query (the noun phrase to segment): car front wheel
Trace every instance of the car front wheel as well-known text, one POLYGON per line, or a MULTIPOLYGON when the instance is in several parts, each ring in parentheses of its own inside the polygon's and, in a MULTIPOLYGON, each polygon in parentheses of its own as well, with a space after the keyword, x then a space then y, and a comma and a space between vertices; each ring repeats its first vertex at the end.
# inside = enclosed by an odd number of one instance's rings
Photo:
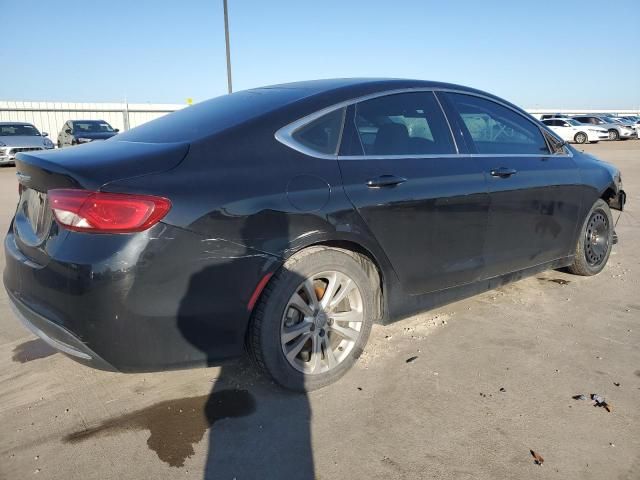
POLYGON ((586 133, 582 132, 578 132, 575 136, 574 140, 575 140, 576 143, 581 144, 587 143, 588 139, 588 137, 586 133))
POLYGON ((569 271, 574 274, 586 276, 594 275, 600 272, 606 265, 612 249, 614 229, 613 218, 609 207, 604 200, 598 199, 594 204, 585 219, 581 231, 576 247, 574 262, 569 267, 569 271))
POLYGON ((376 313, 375 303, 377 283, 369 277, 356 257, 348 252, 324 247, 312 247, 291 258, 270 280, 255 308, 247 340, 250 355, 259 368, 281 386, 296 391, 308 391, 320 388, 336 381, 350 369, 362 352, 367 341, 376 313))
POLYGON ((613 129, 612 129, 608 131, 609 136, 609 140, 615 141, 620 139, 619 134, 617 130, 613 129))

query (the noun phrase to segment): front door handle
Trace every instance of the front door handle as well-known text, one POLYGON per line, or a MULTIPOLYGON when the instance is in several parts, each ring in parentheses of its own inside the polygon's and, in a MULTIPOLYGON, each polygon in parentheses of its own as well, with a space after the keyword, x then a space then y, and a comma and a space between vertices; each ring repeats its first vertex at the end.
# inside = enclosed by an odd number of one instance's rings
POLYGON ((517 170, 511 168, 503 167, 498 167, 500 168, 495 168, 490 171, 491 176, 503 178, 507 178, 517 173, 517 170))
POLYGON ((398 185, 407 181, 407 179, 403 177, 399 177, 394 175, 382 175, 375 178, 371 179, 367 181, 367 186, 370 188, 377 188, 394 186, 398 185))

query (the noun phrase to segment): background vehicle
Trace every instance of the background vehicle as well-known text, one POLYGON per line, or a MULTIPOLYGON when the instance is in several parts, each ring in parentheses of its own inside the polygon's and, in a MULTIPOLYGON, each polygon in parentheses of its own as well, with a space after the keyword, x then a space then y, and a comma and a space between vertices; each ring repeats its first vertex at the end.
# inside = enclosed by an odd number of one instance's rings
POLYGON ((616 122, 634 129, 636 132, 636 139, 640 134, 640 123, 628 118, 624 117, 607 117, 611 119, 612 119, 616 122))
POLYGON ((17 162, 22 195, 5 244, 4 286, 19 315, 45 340, 77 360, 101 368, 135 371, 213 364, 248 350, 259 368, 283 386, 296 390, 319 388, 340 378, 362 353, 373 321, 387 322, 548 269, 568 266, 575 274, 594 275, 604 268, 616 238, 610 207, 621 209, 625 199, 618 170, 574 149, 518 107, 489 94, 457 85, 413 80, 334 79, 299 83, 232 93, 165 116, 103 142, 55 152, 19 154, 17 162))
POLYGON ((640 124, 640 116, 626 116, 622 117, 619 117, 628 120, 633 123, 636 124, 640 124))
POLYGON ((40 133, 34 125, 22 122, 0 122, 0 165, 13 164, 17 153, 27 151, 53 149, 54 145, 47 137, 47 132, 40 133))
POLYGON ((58 141, 57 143, 59 148, 95 141, 109 139, 118 133, 119 129, 114 129, 106 122, 102 120, 75 120, 68 121, 63 125, 62 129, 58 135, 58 141))
POLYGON ((550 119, 542 120, 542 123, 546 125, 563 139, 568 142, 574 142, 579 144, 583 144, 588 142, 592 143, 596 143, 601 140, 609 140, 608 130, 599 127, 584 125, 573 119, 567 118, 565 119, 550 119))
POLYGON ((582 115, 573 117, 574 119, 583 124, 592 125, 608 130, 610 140, 624 140, 637 137, 637 134, 634 128, 623 125, 607 117, 603 116, 582 115))
POLYGON ((559 113, 555 113, 557 114, 545 114, 541 116, 541 120, 544 120, 554 118, 570 118, 568 115, 559 113))

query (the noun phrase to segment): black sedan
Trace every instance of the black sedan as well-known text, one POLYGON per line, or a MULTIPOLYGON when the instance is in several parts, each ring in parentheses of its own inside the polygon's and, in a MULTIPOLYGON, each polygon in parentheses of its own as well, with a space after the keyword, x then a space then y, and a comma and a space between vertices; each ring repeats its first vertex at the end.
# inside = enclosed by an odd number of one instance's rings
POLYGON ((258 367, 283 386, 298 390, 318 388, 343 376, 363 351, 373 322, 388 322, 549 269, 564 267, 579 275, 595 275, 605 267, 616 237, 610 208, 622 210, 625 198, 619 172, 612 166, 573 148, 519 108, 492 95, 457 85, 409 80, 338 79, 297 83, 254 89, 216 98, 145 124, 109 140, 62 151, 19 153, 16 160, 21 194, 17 211, 5 241, 6 261, 4 283, 18 317, 41 338, 76 360, 102 369, 140 371, 215 364, 248 351, 258 367))
POLYGON ((59 148, 108 139, 116 135, 120 129, 114 129, 110 124, 103 120, 70 120, 64 124, 58 136, 57 144, 59 148))

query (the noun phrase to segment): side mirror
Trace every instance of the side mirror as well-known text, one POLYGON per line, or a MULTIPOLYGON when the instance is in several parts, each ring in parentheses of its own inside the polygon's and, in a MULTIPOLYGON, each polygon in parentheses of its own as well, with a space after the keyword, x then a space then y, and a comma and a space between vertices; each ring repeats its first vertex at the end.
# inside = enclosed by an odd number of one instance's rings
POLYGON ((114 128, 114 132, 118 133, 120 131, 117 127, 115 130, 114 128))
POLYGON ((72 133, 72 130, 70 129, 65 129, 65 133, 70 134, 72 133))

